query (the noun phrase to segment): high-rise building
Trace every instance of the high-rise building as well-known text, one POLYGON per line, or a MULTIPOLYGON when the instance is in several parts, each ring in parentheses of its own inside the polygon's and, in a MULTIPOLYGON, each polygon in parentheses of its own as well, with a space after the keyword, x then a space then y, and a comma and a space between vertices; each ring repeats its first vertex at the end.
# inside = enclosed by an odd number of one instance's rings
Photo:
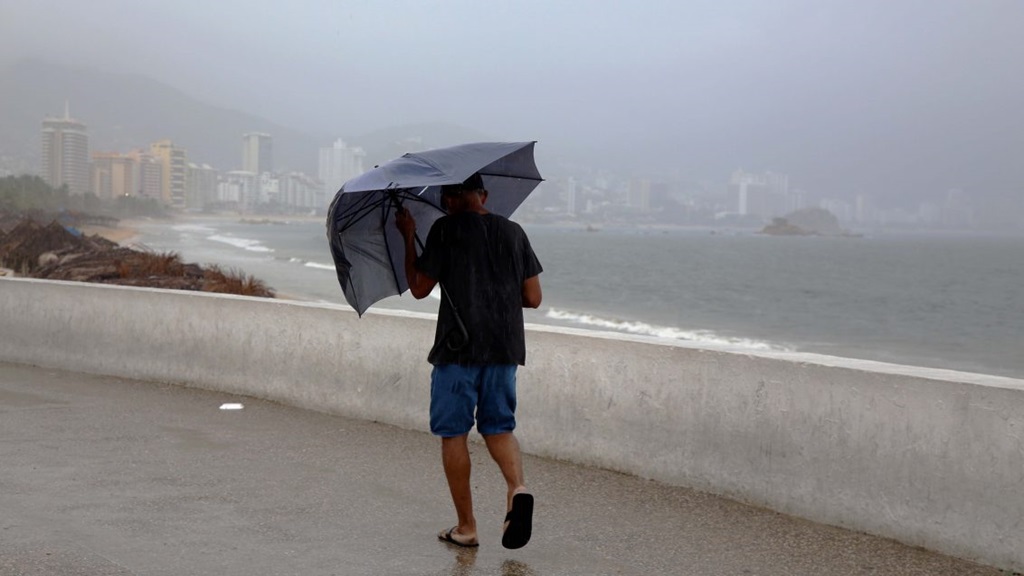
POLYGON ((272 140, 270 134, 254 132, 243 134, 242 171, 250 172, 258 174, 274 172, 272 158, 272 140))
POLYGON ((348 147, 340 137, 330 146, 320 148, 318 171, 318 178, 322 183, 325 196, 329 201, 335 194, 347 180, 364 172, 363 163, 365 153, 361 147, 348 147))
POLYGON ((577 192, 578 184, 575 178, 569 177, 567 181, 566 192, 567 192, 566 213, 570 216, 575 216, 577 212, 577 192))
POLYGON ((260 174, 258 178, 259 182, 258 187, 259 192, 257 198, 257 204, 280 204, 280 182, 278 178, 269 172, 265 172, 260 174))
POLYGON ((246 171, 228 171, 218 185, 218 201, 237 205, 239 210, 247 210, 256 205, 258 200, 260 179, 257 174, 246 171))
POLYGON ((737 203, 737 212, 742 215, 754 215, 766 219, 787 214, 793 201, 789 198, 789 180, 787 175, 768 172, 760 175, 737 170, 731 177, 729 187, 731 193, 735 196, 737 203))
POLYGON ((97 152, 92 154, 91 170, 92 174, 92 184, 91 189, 100 199, 109 199, 127 196, 133 196, 138 194, 138 160, 130 154, 97 152))
POLYGON ((650 211, 651 183, 649 179, 632 179, 628 189, 627 201, 629 206, 637 209, 642 212, 646 212, 650 211))
POLYGON ((126 154, 135 162, 136 174, 130 196, 136 196, 144 198, 151 198, 162 202, 162 194, 164 178, 164 167, 162 161, 144 150, 136 150, 126 154))
POLYGON ((165 139, 154 143, 150 147, 150 154, 162 163, 163 168, 160 198, 162 202, 176 208, 185 208, 186 202, 187 154, 185 149, 177 147, 169 140, 165 139))
POLYGON ((217 201, 219 175, 218 171, 207 164, 198 165, 193 163, 189 163, 186 191, 186 205, 191 210, 201 210, 206 206, 217 201))
POLYGON ((300 172, 291 172, 280 176, 279 180, 280 186, 279 192, 281 201, 284 205, 297 208, 312 209, 326 209, 327 205, 324 196, 322 184, 318 180, 300 172))
POLYGON ((84 124, 70 117, 68 104, 66 104, 64 118, 47 117, 42 122, 42 158, 41 167, 42 177, 50 186, 57 188, 66 185, 70 193, 81 194, 90 190, 90 180, 87 130, 84 124))
POLYGON ((96 155, 94 152, 93 159, 90 163, 90 189, 98 198, 107 199, 111 198, 112 192, 112 187, 111 176, 112 168, 111 163, 101 160, 97 161, 96 155))

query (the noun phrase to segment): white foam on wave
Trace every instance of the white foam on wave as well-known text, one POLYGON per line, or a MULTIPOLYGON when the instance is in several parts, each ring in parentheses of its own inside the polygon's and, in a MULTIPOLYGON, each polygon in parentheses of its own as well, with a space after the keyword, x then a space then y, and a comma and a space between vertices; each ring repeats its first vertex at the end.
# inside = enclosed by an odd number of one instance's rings
MULTIPOLYGON (((336 271, 336 267, 334 265, 322 264, 322 263, 306 261, 303 265, 310 268, 326 270, 332 271, 336 271)), ((292 259, 294 261, 298 259, 292 259)))
POLYGON ((209 240, 224 243, 249 251, 266 253, 273 252, 273 249, 263 246, 260 241, 251 239, 226 236, 215 234, 206 238, 209 240))
POLYGON ((653 325, 642 322, 605 319, 590 315, 554 309, 549 309, 545 316, 549 319, 563 321, 584 326, 659 338, 688 341, 697 343, 736 346, 752 350, 765 351, 790 351, 787 348, 752 339, 726 337, 707 330, 683 330, 679 328, 653 325))
POLYGON ((198 224, 178 224, 171 227, 171 229, 180 232, 193 232, 203 234, 212 234, 218 231, 216 229, 206 226, 198 224))

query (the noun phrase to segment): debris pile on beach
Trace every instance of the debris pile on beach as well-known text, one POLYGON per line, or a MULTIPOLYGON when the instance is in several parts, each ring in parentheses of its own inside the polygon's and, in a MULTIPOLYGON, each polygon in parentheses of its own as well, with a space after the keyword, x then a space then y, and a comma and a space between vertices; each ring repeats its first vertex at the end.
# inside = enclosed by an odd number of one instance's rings
POLYGON ((37 278, 236 294, 263 297, 275 297, 274 291, 259 280, 236 270, 225 270, 217 266, 203 266, 183 262, 178 254, 173 252, 159 253, 121 246, 98 235, 86 235, 73 232, 55 220, 45 226, 29 218, 24 218, 8 229, 0 226, 0 268, 9 269, 14 275, 37 278))

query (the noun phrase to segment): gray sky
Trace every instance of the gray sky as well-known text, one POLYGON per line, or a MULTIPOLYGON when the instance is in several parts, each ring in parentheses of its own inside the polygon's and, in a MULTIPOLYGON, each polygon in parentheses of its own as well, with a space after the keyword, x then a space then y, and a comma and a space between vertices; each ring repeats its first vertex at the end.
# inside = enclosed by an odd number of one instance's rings
POLYGON ((274 121, 323 134, 350 138, 373 129, 416 121, 451 121, 505 140, 536 139, 556 149, 574 149, 598 162, 619 158, 639 170, 677 170, 684 176, 724 180, 734 168, 783 171, 809 187, 827 185, 827 180, 856 178, 860 188, 926 185, 922 177, 907 179, 906 172, 934 172, 927 184, 954 187, 1008 186, 1022 172, 1008 163, 1024 164, 1024 0, 718 0, 712 1, 412 0, 178 0, 161 2, 117 0, 0 0, 0 64, 28 56, 111 71, 143 73, 209 102, 262 115, 274 121))

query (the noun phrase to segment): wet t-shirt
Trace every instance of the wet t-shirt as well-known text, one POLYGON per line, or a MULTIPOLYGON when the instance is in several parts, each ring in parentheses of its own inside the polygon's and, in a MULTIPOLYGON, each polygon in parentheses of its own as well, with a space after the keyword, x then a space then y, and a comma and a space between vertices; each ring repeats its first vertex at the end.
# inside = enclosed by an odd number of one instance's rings
POLYGON ((525 280, 541 273, 542 268, 521 226, 503 217, 492 214, 461 213, 440 218, 431 227, 422 253, 416 261, 417 270, 440 282, 447 294, 442 293, 434 344, 428 357, 430 364, 482 365, 487 364, 525 364, 525 342, 522 300, 522 287, 525 280), (463 339, 452 307, 453 303, 469 338, 463 339))

